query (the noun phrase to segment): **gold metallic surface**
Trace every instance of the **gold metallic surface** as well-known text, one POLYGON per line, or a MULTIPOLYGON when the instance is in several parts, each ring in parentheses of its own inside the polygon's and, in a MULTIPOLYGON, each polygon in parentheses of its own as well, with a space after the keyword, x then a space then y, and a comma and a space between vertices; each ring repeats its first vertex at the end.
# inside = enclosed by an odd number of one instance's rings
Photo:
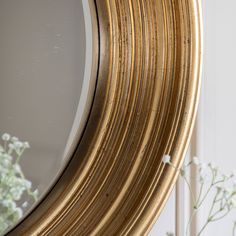
POLYGON ((103 236, 120 235, 147 235, 151 227, 160 213, 176 181, 177 174, 172 168, 164 167, 161 160, 164 154, 170 154, 177 167, 181 165, 193 127, 199 94, 201 65, 201 20, 198 0, 97 0, 91 2, 91 9, 94 13, 94 21, 98 18, 99 44, 99 67, 96 92, 92 110, 84 134, 70 163, 61 177, 43 202, 18 226, 8 235, 29 235, 76 236, 99 235, 103 236))

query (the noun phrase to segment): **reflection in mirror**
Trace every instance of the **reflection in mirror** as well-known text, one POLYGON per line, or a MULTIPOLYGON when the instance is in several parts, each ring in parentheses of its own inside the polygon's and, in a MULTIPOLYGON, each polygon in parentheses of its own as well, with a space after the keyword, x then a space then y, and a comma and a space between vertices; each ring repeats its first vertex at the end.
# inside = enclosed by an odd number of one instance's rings
POLYGON ((92 97, 90 76, 91 64, 91 39, 91 25, 87 1, 67 0, 45 0, 41 1, 23 0, 19 1, 13 0, 0 0, 0 27, 1 31, 0 42, 0 108, 1 112, 0 121, 1 142, 0 151, 0 235, 4 233, 17 223, 31 210, 33 205, 45 195, 65 166, 76 144, 83 128, 89 108, 88 104, 92 97))

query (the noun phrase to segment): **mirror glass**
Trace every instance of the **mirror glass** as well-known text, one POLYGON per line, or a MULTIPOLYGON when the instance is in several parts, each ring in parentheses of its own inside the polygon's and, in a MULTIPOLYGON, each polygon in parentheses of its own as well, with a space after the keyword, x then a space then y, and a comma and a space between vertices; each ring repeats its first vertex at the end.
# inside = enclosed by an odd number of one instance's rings
POLYGON ((72 153, 84 127, 93 95, 94 82, 90 75, 92 68, 92 35, 91 18, 89 11, 88 1, 66 0, 0 0, 0 112, 0 131, 1 135, 0 158, 0 236, 15 225, 29 213, 35 205, 48 191, 63 170, 72 153))

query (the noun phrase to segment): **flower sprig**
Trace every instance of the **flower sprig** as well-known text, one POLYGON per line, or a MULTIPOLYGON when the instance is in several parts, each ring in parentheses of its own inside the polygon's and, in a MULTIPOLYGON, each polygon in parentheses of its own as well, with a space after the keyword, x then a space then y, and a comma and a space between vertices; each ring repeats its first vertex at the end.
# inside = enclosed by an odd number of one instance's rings
MULTIPOLYGON (((197 157, 194 157, 189 163, 185 164, 182 168, 178 168, 173 164, 169 155, 164 155, 162 160, 164 164, 169 166, 180 172, 180 176, 184 179, 190 193, 193 207, 191 216, 190 217, 185 232, 186 236, 189 235, 189 231, 192 221, 207 199, 210 200, 211 198, 211 203, 208 214, 206 218, 197 235, 198 236, 202 235, 205 230, 209 224, 216 222, 222 219, 228 215, 232 210, 236 209, 236 174, 232 172, 231 174, 227 175, 222 172, 219 168, 212 163, 205 163, 201 162, 197 157), (192 165, 193 165, 197 168, 199 188, 195 195, 190 183, 188 173, 192 165)), ((236 221, 233 228, 233 236, 236 236, 236 221)), ((169 232, 167 235, 171 235, 169 232)))
POLYGON ((23 215, 23 209, 28 206, 28 201, 24 202, 20 205, 18 204, 23 200, 23 196, 29 195, 36 202, 38 198, 38 190, 32 190, 32 182, 26 179, 20 165, 20 160, 25 150, 30 148, 29 142, 21 142, 17 137, 13 137, 6 133, 1 136, 2 142, 0 145, 0 235, 2 235, 7 229, 18 221, 23 215))

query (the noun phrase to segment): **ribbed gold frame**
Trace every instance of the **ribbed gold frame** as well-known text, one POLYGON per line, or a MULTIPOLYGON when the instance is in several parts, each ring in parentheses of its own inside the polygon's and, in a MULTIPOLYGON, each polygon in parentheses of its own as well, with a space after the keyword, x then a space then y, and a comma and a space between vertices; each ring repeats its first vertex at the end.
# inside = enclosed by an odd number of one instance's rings
POLYGON ((199 94, 199 87, 201 63, 201 20, 198 0, 94 0, 89 2, 93 14, 94 30, 99 36, 94 38, 94 72, 97 76, 97 83, 95 96, 90 116, 86 128, 73 157, 63 174, 42 203, 20 224, 8 234, 14 236, 29 235, 76 236, 99 235, 103 236, 120 235, 147 235, 152 225, 160 213, 176 181, 177 174, 172 168, 164 167, 161 160, 164 154, 170 154, 177 167, 181 165, 193 127, 199 94))

